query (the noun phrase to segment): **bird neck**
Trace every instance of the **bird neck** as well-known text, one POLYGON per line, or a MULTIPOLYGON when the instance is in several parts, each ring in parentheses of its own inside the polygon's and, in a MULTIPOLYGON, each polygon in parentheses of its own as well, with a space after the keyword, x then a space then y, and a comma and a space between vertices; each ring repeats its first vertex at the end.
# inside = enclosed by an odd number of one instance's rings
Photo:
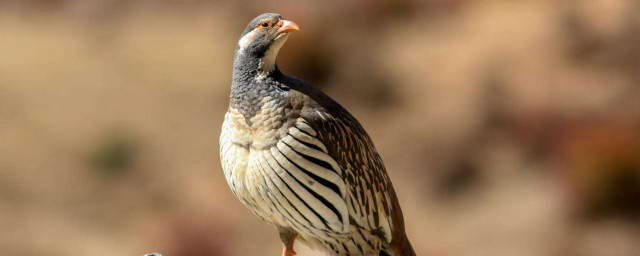
POLYGON ((252 56, 249 54, 237 53, 235 58, 233 70, 233 78, 230 95, 230 106, 236 109, 242 113, 248 121, 253 116, 261 109, 263 102, 262 98, 269 97, 273 100, 280 100, 278 87, 283 76, 274 64, 272 70, 267 70, 263 69, 264 65, 264 59, 257 56, 252 56))
POLYGON ((257 77, 260 72, 261 74, 260 61, 261 63, 260 57, 251 55, 247 53, 238 52, 236 54, 233 66, 233 78, 234 82, 239 81, 247 82, 253 80, 257 77))
POLYGON ((269 64, 266 56, 257 56, 246 53, 238 52, 235 57, 232 76, 233 80, 232 87, 232 91, 238 87, 249 86, 253 87, 268 86, 267 80, 272 80, 282 75, 275 63, 269 64))
POLYGON ((261 80, 270 76, 280 71, 275 63, 275 58, 269 55, 257 56, 246 53, 240 53, 242 52, 236 54, 233 67, 233 81, 240 81, 261 80))

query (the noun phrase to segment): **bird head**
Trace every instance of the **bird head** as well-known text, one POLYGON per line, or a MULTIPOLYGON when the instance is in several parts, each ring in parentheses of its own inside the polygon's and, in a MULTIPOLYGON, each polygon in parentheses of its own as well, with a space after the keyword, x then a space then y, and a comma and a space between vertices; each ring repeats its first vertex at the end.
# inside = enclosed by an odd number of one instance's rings
POLYGON ((298 25, 294 22, 283 19, 281 15, 273 13, 266 13, 258 16, 250 22, 244 31, 238 43, 237 54, 255 58, 260 58, 264 69, 272 69, 279 50, 288 38, 290 32, 299 30, 298 25))

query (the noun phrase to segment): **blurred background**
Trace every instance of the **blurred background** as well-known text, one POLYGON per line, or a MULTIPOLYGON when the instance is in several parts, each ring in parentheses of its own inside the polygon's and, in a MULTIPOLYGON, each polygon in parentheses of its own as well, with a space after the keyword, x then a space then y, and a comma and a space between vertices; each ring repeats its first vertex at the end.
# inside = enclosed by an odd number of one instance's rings
POLYGON ((160 251, 164 256, 241 255, 280 255, 281 246, 275 230, 250 214, 229 192, 219 163, 217 139, 228 99, 233 51, 240 34, 250 19, 264 12, 279 12, 303 28, 291 36, 278 59, 281 70, 314 83, 345 106, 364 124, 384 159, 403 206, 408 233, 419 255, 625 256, 640 255, 640 2, 633 0, 593 0, 575 1, 529 0, 511 1, 489 0, 281 1, 121 0, 4 0, 0 2, 0 245, 3 255, 138 255, 160 251))

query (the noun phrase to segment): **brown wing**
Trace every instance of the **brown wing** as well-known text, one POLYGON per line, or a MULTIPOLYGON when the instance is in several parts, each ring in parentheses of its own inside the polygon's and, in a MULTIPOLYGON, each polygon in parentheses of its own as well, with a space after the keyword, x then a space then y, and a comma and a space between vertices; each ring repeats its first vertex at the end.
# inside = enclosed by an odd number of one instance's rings
POLYGON ((301 117, 317 134, 317 138, 323 143, 329 154, 338 164, 342 171, 342 177, 347 187, 346 199, 352 224, 356 225, 378 236, 388 243, 390 242, 399 229, 404 237, 402 214, 395 193, 381 158, 377 152, 369 136, 356 119, 345 110, 340 107, 331 112, 308 97, 302 110, 301 117))
POLYGON ((285 83, 289 89, 293 89, 290 94, 293 105, 302 105, 301 109, 300 118, 316 132, 318 138, 325 146, 329 155, 336 161, 342 170, 342 175, 348 192, 345 198, 351 219, 351 223, 371 232, 387 242, 388 249, 400 255, 416 255, 405 233, 403 215, 396 195, 382 160, 371 139, 362 126, 352 115, 339 104, 316 88, 294 77, 285 77, 285 83))

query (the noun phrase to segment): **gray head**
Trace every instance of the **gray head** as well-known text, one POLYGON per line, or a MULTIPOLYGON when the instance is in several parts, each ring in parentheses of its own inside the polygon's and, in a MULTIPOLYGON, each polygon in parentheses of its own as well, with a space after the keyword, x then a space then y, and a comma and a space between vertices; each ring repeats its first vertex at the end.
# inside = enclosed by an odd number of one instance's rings
POLYGON ((236 55, 241 58, 257 58, 261 60, 261 65, 263 70, 272 69, 275 64, 275 60, 280 49, 287 39, 290 32, 299 30, 298 25, 291 21, 285 20, 281 15, 273 13, 266 13, 258 16, 250 22, 242 34, 238 44, 236 55))

